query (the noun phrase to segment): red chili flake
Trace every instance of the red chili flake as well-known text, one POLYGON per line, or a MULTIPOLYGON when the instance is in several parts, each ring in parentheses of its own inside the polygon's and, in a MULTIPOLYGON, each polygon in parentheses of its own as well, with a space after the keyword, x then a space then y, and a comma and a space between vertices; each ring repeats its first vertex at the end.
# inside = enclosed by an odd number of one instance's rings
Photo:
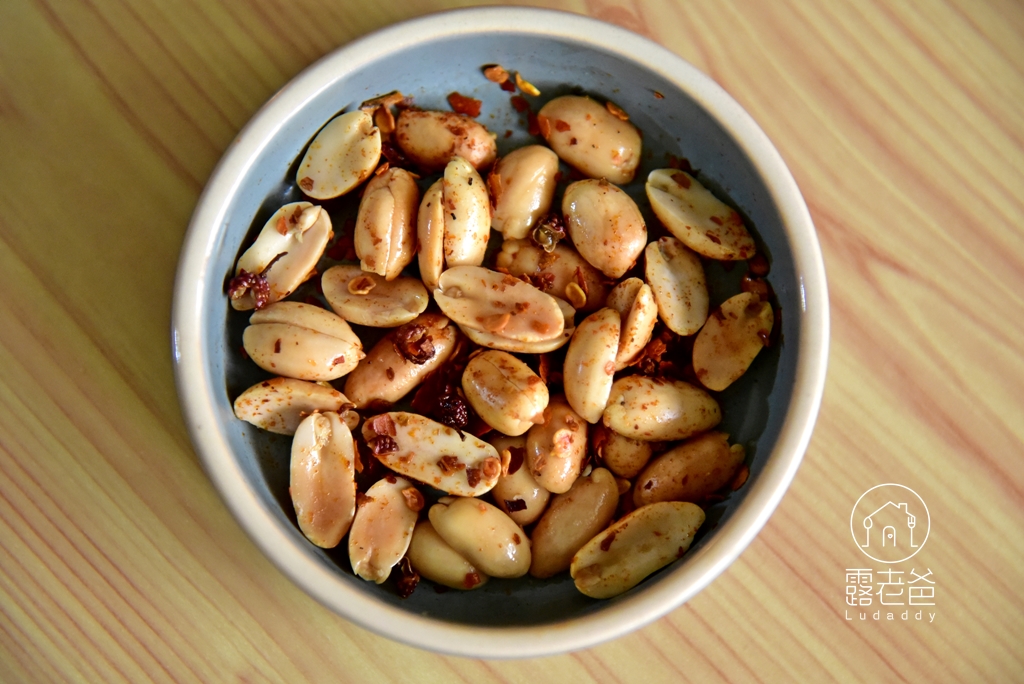
POLYGON ((707 235, 708 239, 714 243, 720 245, 721 243, 721 239, 716 235, 714 233, 708 232, 707 235))
POLYGON ((521 544, 522 540, 518 533, 513 533, 513 542, 517 545, 521 544))
POLYGON ((474 488, 478 485, 482 478, 481 470, 478 468, 466 468, 467 483, 470 488, 474 488))
POLYGON ((510 454, 510 457, 507 475, 511 475, 518 471, 523 465, 525 461, 525 454, 526 452, 524 447, 509 447, 508 450, 510 454))
POLYGON ((480 100, 464 96, 457 92, 453 92, 448 95, 447 99, 453 111, 459 114, 475 118, 480 115, 482 102, 480 100))
POLYGON ((356 496, 356 500, 357 508, 373 502, 374 498, 367 495, 359 491, 356 496))
POLYGON ((617 532, 613 532, 603 539, 600 545, 601 550, 607 552, 610 548, 616 536, 617 532))
POLYGON ((262 309, 269 303, 270 293, 269 283, 264 275, 271 265, 267 266, 261 274, 248 273, 245 269, 241 269, 238 275, 231 279, 228 285, 228 294, 231 299, 236 300, 242 298, 247 292, 251 290, 256 310, 262 309))
POLYGON ((389 414, 383 413, 370 419, 370 429, 377 435, 382 435, 392 437, 396 436, 396 428, 393 420, 389 414))
POLYGON ((510 129, 506 129, 505 133, 504 134, 504 138, 509 138, 513 135, 513 131, 510 129))
POLYGON ((394 380, 395 376, 395 372, 394 372, 393 368, 390 367, 386 368, 385 373, 389 381, 394 380))
POLYGON ((514 310, 516 314, 525 313, 529 309, 530 305, 528 302, 516 302, 514 306, 514 310))
POLYGON ((458 430, 466 428, 469 422, 468 404, 459 389, 451 385, 446 385, 443 391, 436 399, 441 423, 458 430))
POLYGON ((569 146, 573 146, 578 144, 577 138, 573 137, 572 137, 569 142, 569 146))
POLYGON ((685 554, 686 550, 684 547, 679 547, 677 553, 677 558, 680 558, 685 554))
POLYGON ((741 279, 740 286, 742 292, 757 294, 761 301, 768 301, 771 297, 773 293, 770 284, 764 278, 756 277, 751 277, 751 273, 747 272, 741 279))
POLYGON ((536 121, 539 133, 546 139, 549 138, 551 131, 551 121, 546 117, 538 115, 536 121))
POLYGON ((528 133, 533 136, 537 136, 541 135, 541 129, 537 116, 532 111, 529 112, 527 117, 528 123, 528 133))
POLYGON ((239 347, 243 360, 247 360, 250 358, 243 345, 243 347, 239 347))
POLYGON ((385 480, 390 484, 394 484, 397 482, 397 478, 394 474, 389 472, 384 477, 385 480))
POLYGON ((501 89, 508 92, 515 92, 516 88, 515 84, 510 80, 509 80, 500 84, 501 89))
POLYGON ((480 576, 477 572, 473 571, 466 574, 463 581, 463 586, 467 589, 471 589, 479 585, 482 581, 480 576))
POLYGON ((747 265, 750 272, 755 276, 760 277, 764 277, 768 275, 770 268, 769 262, 763 253, 757 253, 747 261, 747 265))
POLYGON ((511 499, 504 499, 505 508, 508 513, 525 510, 527 507, 526 501, 521 498, 511 499))
POLYGON ((382 141, 381 149, 381 153, 391 166, 403 168, 409 167, 410 163, 401 150, 389 141, 382 141))
POLYGON ((530 106, 528 101, 521 95, 515 95, 510 98, 510 101, 515 110, 519 113, 530 111, 530 106))
POLYGON ((711 218, 710 216, 710 221, 715 224, 720 226, 724 224, 721 218, 716 216, 712 216, 711 218))
POLYGON ((422 494, 414 487, 407 487, 401 492, 408 508, 414 512, 419 512, 424 508, 425 500, 422 494))
POLYGON ((656 99, 664 99, 664 95, 660 92, 656 90, 653 93, 656 99))
POLYGON ((420 581, 420 576, 413 568, 408 557, 404 556, 398 565, 401 571, 401 575, 397 582, 397 589, 399 597, 404 599, 409 597, 413 593, 420 581))
POLYGON ((274 349, 274 353, 276 354, 281 352, 281 340, 280 338, 275 340, 274 349))
POLYGON ((299 179, 298 183, 301 189, 307 192, 311 191, 314 186, 314 182, 312 178, 304 177, 299 179))
POLYGON ((435 356, 435 351, 432 341, 432 337, 427 334, 427 328, 421 324, 408 323, 398 328, 394 331, 392 340, 395 351, 406 360, 418 365, 423 365, 435 356))
POLYGON ((338 365, 343 364, 345 363, 345 359, 344 355, 340 355, 336 357, 335 357, 332 362, 332 367, 338 365))
POLYGON ((368 445, 375 456, 380 456, 396 452, 398 451, 398 446, 396 442, 392 437, 385 435, 380 435, 368 441, 368 445))
POLYGON ((439 468, 445 476, 449 476, 457 472, 466 468, 465 464, 460 461, 455 455, 445 455, 440 458, 437 463, 439 468))
POLYGON ((563 120, 557 119, 554 123, 555 130, 559 132, 565 132, 570 130, 570 126, 567 122, 563 120))
POLYGON ((683 171, 693 176, 695 173, 693 168, 688 159, 684 157, 679 157, 675 155, 669 154, 667 155, 669 168, 678 169, 683 171))

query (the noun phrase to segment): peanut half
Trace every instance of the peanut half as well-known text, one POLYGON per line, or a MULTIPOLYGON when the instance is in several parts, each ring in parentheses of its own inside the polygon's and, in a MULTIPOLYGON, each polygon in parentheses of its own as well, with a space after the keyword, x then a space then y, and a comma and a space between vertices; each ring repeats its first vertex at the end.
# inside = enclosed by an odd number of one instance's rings
POLYGON ((577 588, 584 594, 593 598, 611 598, 632 588, 645 578, 683 555, 689 548, 697 531, 706 518, 703 509, 691 503, 673 502, 660 502, 638 508, 616 522, 586 543, 573 558, 570 571, 577 588))
POLYGON ((338 545, 351 526, 356 511, 355 446, 351 432, 336 412, 312 413, 302 421, 296 431, 291 450, 290 477, 289 491, 300 529, 311 542, 323 548, 332 548, 338 545))
POLYGON ((361 578, 380 584, 387 579, 392 569, 407 552, 418 517, 419 510, 413 510, 407 503, 408 497, 404 492, 414 488, 411 482, 403 478, 390 475, 372 485, 359 500, 357 511, 349 534, 349 555, 353 572, 361 578))
POLYGON ((378 164, 382 148, 380 132, 373 122, 372 116, 367 112, 357 110, 336 116, 320 131, 310 144, 299 166, 297 184, 307 196, 321 200, 337 197, 346 193, 369 177, 378 164))

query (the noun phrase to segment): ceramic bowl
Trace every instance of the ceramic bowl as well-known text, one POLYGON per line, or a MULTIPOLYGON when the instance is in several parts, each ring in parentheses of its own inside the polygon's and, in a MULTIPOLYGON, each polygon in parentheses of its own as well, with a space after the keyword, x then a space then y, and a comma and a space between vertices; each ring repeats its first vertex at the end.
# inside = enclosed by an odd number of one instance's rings
MULTIPOLYGON (((278 568, 319 602, 360 626, 400 641, 434 651, 485 658, 537 656, 584 648, 622 635, 659 618, 694 596, 734 561, 767 521, 793 478, 807 446, 822 394, 827 356, 828 304, 822 260, 814 229, 801 194, 779 154, 748 114, 719 85, 671 52, 628 31, 584 17, 536 9, 478 8, 427 16, 381 30, 334 51, 304 71, 275 95, 238 135, 212 175, 194 213, 181 254, 175 289, 172 328, 176 379, 185 421, 207 473, 241 526, 278 568), (345 548, 325 551, 307 542, 298 530, 287 492, 289 438, 270 435, 234 418, 231 402, 242 390, 268 376, 240 356, 241 334, 248 317, 230 309, 224 289, 241 249, 280 204, 301 199, 293 177, 307 143, 329 119, 371 97, 396 89, 413 98, 418 107, 448 109, 445 97, 453 90, 483 100, 482 122, 498 135, 500 153, 530 140, 523 116, 510 105, 510 94, 484 78, 480 67, 492 62, 520 72, 543 92, 534 105, 560 93, 585 92, 616 101, 643 132, 644 159, 636 182, 627 188, 650 218, 642 184, 649 170, 665 166, 672 156, 688 159, 706 183, 742 213, 771 261, 771 280, 782 312, 781 342, 760 356, 749 374, 721 395, 725 430, 748 449, 750 480, 725 501, 708 509, 708 519, 690 551, 681 559, 614 600, 597 601, 578 593, 567 573, 550 580, 494 580, 475 592, 439 591, 423 585, 408 599, 399 598, 392 583, 374 585, 352 575, 345 548)), ((715 303, 737 291, 742 265, 732 271, 709 265, 715 303)), ((336 230, 342 230, 342 219, 333 215, 336 230)))

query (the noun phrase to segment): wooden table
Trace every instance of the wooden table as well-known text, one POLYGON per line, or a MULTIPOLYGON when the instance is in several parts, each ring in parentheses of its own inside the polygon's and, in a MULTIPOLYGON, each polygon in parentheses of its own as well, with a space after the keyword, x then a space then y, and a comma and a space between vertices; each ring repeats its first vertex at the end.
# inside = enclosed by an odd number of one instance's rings
POLYGON ((382 25, 456 4, 420 1, 411 9, 351 1, 99 0, 12 0, 0 7, 0 681, 27 681, 677 682, 682 681, 1024 681, 1024 294, 1024 6, 1012 0, 806 0, 706 2, 594 0, 551 3, 631 28, 664 44, 716 79, 746 107, 777 145, 803 190, 820 234, 829 276, 833 327, 829 377, 816 433, 794 485, 763 532, 734 565, 696 598, 648 628, 587 651, 538 660, 487 662, 431 655, 368 633, 318 606, 266 561, 229 515, 200 468, 179 413, 169 351, 169 311, 178 250, 198 194, 227 144, 258 107, 293 75, 333 48, 382 25), (926 546, 899 570, 931 573, 934 620, 874 619, 878 598, 862 620, 846 602, 849 568, 882 569, 859 554, 849 531, 850 508, 864 490, 886 481, 910 486, 928 503, 932 529, 926 546))

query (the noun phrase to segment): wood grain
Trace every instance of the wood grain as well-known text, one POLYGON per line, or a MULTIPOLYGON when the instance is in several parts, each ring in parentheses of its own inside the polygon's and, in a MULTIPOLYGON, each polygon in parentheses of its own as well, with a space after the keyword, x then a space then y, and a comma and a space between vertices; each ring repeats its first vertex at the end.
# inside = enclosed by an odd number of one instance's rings
POLYGON ((245 537, 206 481, 179 416, 168 349, 171 286, 180 244, 197 196, 219 157, 254 111, 295 73, 338 45, 395 21, 466 3, 418 2, 399 5, 302 1, 16 0, 0 4, 0 513, 0 681, 678 682, 683 681, 1021 681, 1024 677, 1024 439, 1024 7, 1012 0, 660 1, 581 0, 547 4, 610 21, 653 38, 712 76, 746 107, 778 147, 803 190, 819 232, 829 274, 833 330, 828 384, 816 433, 795 483, 767 527, 737 562, 697 598, 646 629, 587 651, 544 659, 495 662, 433 656, 373 635, 322 609, 280 575, 245 537), (912 487, 929 503, 933 536, 911 565, 937 578, 933 624, 846 620, 844 570, 864 565, 848 534, 850 509, 863 490, 890 480, 912 487))

